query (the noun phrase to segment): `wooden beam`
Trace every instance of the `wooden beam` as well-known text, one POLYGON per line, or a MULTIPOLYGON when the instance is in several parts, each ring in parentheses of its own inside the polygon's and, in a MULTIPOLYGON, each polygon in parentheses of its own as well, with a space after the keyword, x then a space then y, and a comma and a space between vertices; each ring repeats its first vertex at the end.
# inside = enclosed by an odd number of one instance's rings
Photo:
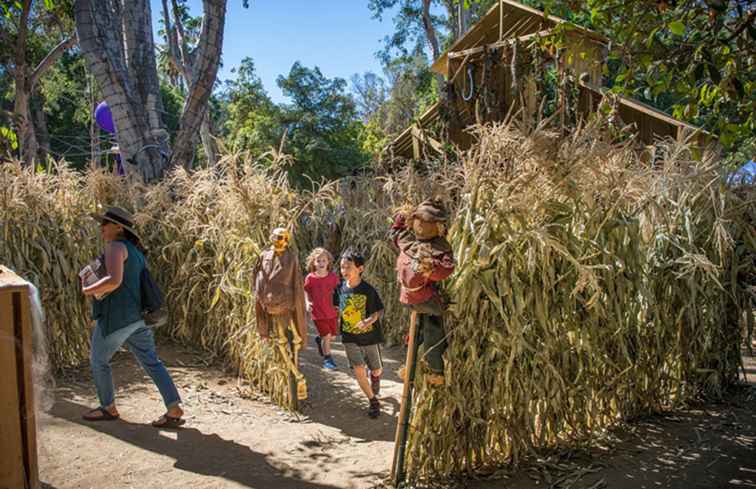
POLYGON ((462 57, 468 57, 483 52, 487 50, 491 50, 506 46, 511 45, 517 42, 525 42, 538 37, 544 37, 550 34, 553 30, 547 29, 515 38, 516 39, 508 39, 477 47, 455 52, 448 53, 448 59, 456 59, 462 57))
POLYGON ((443 145, 438 141, 429 136, 421 129, 416 126, 412 126, 413 140, 417 140, 421 143, 429 146, 439 153, 443 153, 443 145))
MULTIPOLYGON (((541 11, 524 5, 516 1, 510 0, 501 0, 490 8, 488 12, 470 29, 466 35, 457 40, 447 51, 434 61, 431 67, 432 71, 448 77, 448 54, 472 47, 485 40, 486 36, 478 41, 473 39, 480 38, 480 33, 484 30, 482 26, 497 22, 501 23, 501 8, 509 16, 524 17, 527 21, 537 20, 544 25, 554 26, 570 22, 554 15, 547 15, 541 11)), ((570 23, 573 32, 579 33, 581 36, 605 43, 609 42, 608 38, 594 31, 570 23)), ((493 40, 501 36, 502 24, 486 38, 493 40)))
MULTIPOLYGON (((710 136, 711 134, 701 128, 697 127, 676 119, 661 111, 641 102, 621 95, 611 94, 611 96, 616 97, 621 104, 631 108, 639 112, 676 126, 687 129, 700 132, 703 134, 710 136)), ((607 89, 594 85, 585 80, 586 76, 581 76, 578 82, 579 86, 590 90, 602 96, 609 94, 607 89)))

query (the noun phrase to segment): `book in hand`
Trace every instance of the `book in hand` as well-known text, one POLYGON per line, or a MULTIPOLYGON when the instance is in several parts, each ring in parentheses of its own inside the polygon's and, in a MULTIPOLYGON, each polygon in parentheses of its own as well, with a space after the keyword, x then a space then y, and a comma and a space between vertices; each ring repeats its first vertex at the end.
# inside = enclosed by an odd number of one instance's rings
MULTIPOLYGON (((83 286, 87 287, 97 282, 107 275, 103 257, 102 256, 95 259, 84 267, 79 273, 83 286)), ((102 300, 108 293, 103 294, 96 294, 94 297, 98 300, 102 300)))

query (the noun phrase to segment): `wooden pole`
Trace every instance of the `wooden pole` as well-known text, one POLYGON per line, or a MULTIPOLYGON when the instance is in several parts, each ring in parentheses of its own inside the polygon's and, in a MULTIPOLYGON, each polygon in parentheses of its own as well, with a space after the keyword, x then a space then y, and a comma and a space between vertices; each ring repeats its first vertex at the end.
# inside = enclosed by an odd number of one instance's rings
POLYGON ((39 488, 37 455, 36 426, 33 381, 32 376, 33 350, 32 343, 33 329, 29 291, 29 284, 8 269, 0 266, 0 369, 3 373, 3 381, 0 386, 0 489, 35 489, 39 488))
POLYGON ((405 376, 398 424, 395 439, 395 447, 392 465, 391 477, 396 487, 399 487, 400 483, 404 481, 405 476, 404 465, 406 446, 409 428, 409 421, 412 405, 412 398, 416 368, 416 362, 418 349, 419 345, 417 339, 417 312, 412 311, 411 315, 409 335, 409 342, 406 360, 405 376))
MULTIPOLYGON (((297 379, 294 372, 290 370, 289 375, 289 394, 292 410, 296 412, 299 408, 297 385, 297 379)), ((286 336, 292 357, 292 362, 296 362, 296 357, 294 354, 294 348, 293 333, 288 326, 286 329, 286 336)), ((299 366, 294 363, 295 367, 299 366)))

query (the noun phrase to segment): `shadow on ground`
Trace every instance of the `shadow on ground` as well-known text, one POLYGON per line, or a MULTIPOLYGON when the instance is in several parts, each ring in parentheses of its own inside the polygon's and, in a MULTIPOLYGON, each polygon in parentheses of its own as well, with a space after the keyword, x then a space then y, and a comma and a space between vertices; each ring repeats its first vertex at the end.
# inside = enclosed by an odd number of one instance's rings
POLYGON ((331 489, 335 486, 314 483, 303 480, 300 472, 290 467, 282 470, 269 463, 266 455, 256 452, 249 447, 230 440, 226 440, 215 434, 206 434, 194 428, 183 428, 174 431, 176 437, 166 437, 163 431, 152 428, 151 426, 123 421, 91 423, 81 420, 80 416, 89 407, 67 400, 60 400, 54 406, 50 415, 83 425, 91 429, 143 449, 175 459, 174 468, 194 473, 200 475, 220 477, 253 488, 331 489))

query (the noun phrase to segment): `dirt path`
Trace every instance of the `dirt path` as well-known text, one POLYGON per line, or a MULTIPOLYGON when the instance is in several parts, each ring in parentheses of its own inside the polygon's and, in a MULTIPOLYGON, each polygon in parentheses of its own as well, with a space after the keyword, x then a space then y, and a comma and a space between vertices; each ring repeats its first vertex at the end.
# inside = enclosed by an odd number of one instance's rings
MULTIPOLYGON (((401 387, 395 372, 403 353, 397 348, 383 350, 387 373, 382 384, 383 415, 375 421, 365 416, 366 402, 349 372, 341 344, 333 351, 340 368, 334 372, 322 370, 317 353, 310 347, 303 356, 303 370, 308 379, 310 397, 305 408, 305 416, 298 419, 261 399, 240 398, 237 382, 198 354, 176 346, 162 346, 159 351, 174 375, 185 402, 188 424, 182 431, 160 431, 146 425, 162 412, 162 404, 154 386, 126 353, 119 353, 113 366, 122 421, 111 423, 87 423, 80 420, 80 414, 96 402, 87 371, 70 372, 58 381, 54 408, 42 419, 40 433, 40 474, 47 487, 59 489, 78 488, 193 488, 312 489, 373 487, 388 475, 401 387)), ((756 399, 753 390, 745 390, 737 405, 710 406, 669 416, 650 418, 617 433, 604 449, 557 454, 515 474, 497 474, 500 480, 463 482, 458 485, 478 489, 597 488, 727 488, 756 487, 756 399)), ((756 377, 756 362, 747 358, 750 380, 756 377)))
POLYGON ((309 394, 302 417, 296 417, 261 399, 240 398, 236 379, 223 374, 218 368, 205 366, 202 356, 176 346, 161 346, 159 352, 176 380, 187 414, 187 425, 179 431, 160 431, 146 425, 162 413, 162 403, 156 389, 127 352, 118 353, 114 362, 114 377, 117 388, 117 400, 122 422, 88 423, 80 420, 81 414, 96 402, 88 371, 73 372, 57 382, 56 403, 40 428, 40 457, 41 479, 53 488, 244 488, 265 489, 292 488, 311 489, 372 487, 388 475, 402 384, 395 375, 402 353, 399 348, 384 348, 385 371, 381 393, 383 415, 374 421, 366 416, 367 402, 349 371, 342 344, 335 345, 334 357, 339 367, 336 371, 322 370, 320 358, 311 343, 302 358, 302 370, 308 380, 309 394))

